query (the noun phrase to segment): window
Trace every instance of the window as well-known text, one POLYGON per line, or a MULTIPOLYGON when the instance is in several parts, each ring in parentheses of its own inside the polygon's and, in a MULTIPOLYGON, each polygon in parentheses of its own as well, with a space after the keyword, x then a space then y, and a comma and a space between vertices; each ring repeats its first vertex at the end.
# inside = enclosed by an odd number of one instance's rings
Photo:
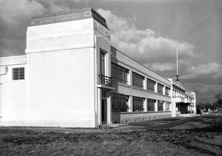
POLYGON ((12 73, 13 71, 12 76, 13 80, 24 80, 25 78, 25 74, 24 67, 20 67, 22 68, 13 68, 13 69, 12 73))
POLYGON ((164 86, 163 85, 158 83, 158 93, 163 93, 163 88, 164 86))
POLYGON ((170 109, 170 103, 169 102, 165 102, 165 111, 169 111, 170 109))
POLYGON ((154 91, 155 85, 155 81, 151 80, 152 79, 147 79, 147 89, 150 90, 154 91))
POLYGON ((158 101, 158 111, 163 111, 163 101, 158 101))
POLYGON ((137 86, 138 87, 143 88, 143 83, 144 77, 138 74, 134 73, 133 74, 133 86, 137 86))
POLYGON ((112 111, 115 112, 127 112, 128 108, 127 101, 128 103, 128 96, 120 94, 112 93, 112 111))
POLYGON ((144 110, 143 106, 144 100, 143 98, 135 97, 133 97, 133 111, 143 111, 144 110))
POLYGON ((166 95, 169 96, 170 96, 170 88, 166 87, 165 92, 166 95))
POLYGON ((105 53, 101 52, 100 53, 100 71, 101 75, 105 75, 105 53))
POLYGON ((128 70, 122 67, 112 63, 112 66, 111 71, 112 77, 114 82, 121 82, 127 84, 127 82, 128 70))
POLYGON ((148 98, 148 104, 147 106, 148 108, 147 107, 148 111, 155 111, 155 100, 149 99, 148 98))

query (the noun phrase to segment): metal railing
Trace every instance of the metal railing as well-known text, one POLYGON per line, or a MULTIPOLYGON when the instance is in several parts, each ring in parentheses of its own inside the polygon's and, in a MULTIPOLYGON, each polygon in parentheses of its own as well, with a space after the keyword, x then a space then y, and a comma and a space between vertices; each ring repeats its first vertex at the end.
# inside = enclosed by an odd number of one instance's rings
POLYGON ((112 78, 104 75, 102 75, 100 73, 99 78, 99 83, 107 86, 112 87, 113 85, 112 78))

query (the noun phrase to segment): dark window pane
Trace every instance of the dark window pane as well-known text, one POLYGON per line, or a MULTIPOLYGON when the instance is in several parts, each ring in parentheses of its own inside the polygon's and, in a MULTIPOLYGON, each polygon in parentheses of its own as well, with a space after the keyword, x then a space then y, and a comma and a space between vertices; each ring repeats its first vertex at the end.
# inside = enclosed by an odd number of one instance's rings
POLYGON ((137 86, 138 87, 143 88, 143 83, 144 77, 138 74, 134 73, 133 74, 133 86, 137 86))
POLYGON ((155 81, 151 80, 152 79, 147 79, 147 89, 150 90, 154 91, 155 85, 155 81))
POLYGON ((105 75, 105 53, 101 52, 100 55, 100 71, 101 75, 105 75))
POLYGON ((120 94, 112 93, 112 111, 115 112, 127 112, 128 108, 127 101, 128 103, 128 96, 120 94))
POLYGON ((114 64, 112 64, 111 72, 112 76, 114 82, 119 82, 127 84, 127 80, 128 70, 118 65, 114 64))
POLYGON ((155 100, 149 99, 148 100, 148 111, 155 111, 155 100))
POLYGON ((163 101, 158 101, 158 111, 163 111, 163 101))
POLYGON ((133 111, 143 111, 144 110, 143 106, 144 100, 143 98, 135 97, 133 97, 133 111))
POLYGON ((163 88, 164 86, 163 85, 158 83, 158 93, 163 93, 163 88))
POLYGON ((22 68, 13 68, 13 72, 12 70, 13 73, 12 74, 13 80, 21 80, 25 79, 25 74, 24 67, 22 68))

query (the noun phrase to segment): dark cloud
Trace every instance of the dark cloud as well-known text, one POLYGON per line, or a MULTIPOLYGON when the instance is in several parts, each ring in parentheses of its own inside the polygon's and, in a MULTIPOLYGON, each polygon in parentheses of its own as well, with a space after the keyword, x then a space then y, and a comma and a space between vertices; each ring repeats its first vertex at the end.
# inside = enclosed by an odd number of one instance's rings
POLYGON ((32 17, 36 15, 41 14, 44 12, 44 7, 40 4, 34 1, 22 0, 1 0, 0 3, 0 52, 0 56, 2 56, 19 55, 24 54, 25 45, 26 31, 27 27, 29 24, 32 17))

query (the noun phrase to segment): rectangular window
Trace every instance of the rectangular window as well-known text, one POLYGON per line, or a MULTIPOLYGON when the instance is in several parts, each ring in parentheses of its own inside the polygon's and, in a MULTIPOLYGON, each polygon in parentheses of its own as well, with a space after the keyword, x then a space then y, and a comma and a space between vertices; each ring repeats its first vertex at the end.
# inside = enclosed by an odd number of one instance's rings
POLYGON ((12 76, 13 80, 24 80, 25 78, 25 72, 24 67, 20 67, 22 68, 13 68, 12 73, 13 71, 12 76))
POLYGON ((158 101, 158 111, 163 111, 163 101, 158 101))
POLYGON ((167 96, 170 96, 170 88, 166 87, 165 92, 167 96))
POLYGON ((127 80, 128 72, 130 72, 126 69, 118 65, 112 63, 111 72, 112 77, 114 82, 119 82, 127 84, 127 80))
POLYGON ((170 103, 169 102, 165 102, 165 111, 170 111, 170 103))
POLYGON ((105 53, 101 52, 100 53, 100 71, 101 75, 105 75, 105 53))
POLYGON ((150 90, 154 91, 155 85, 155 81, 151 80, 152 79, 147 79, 147 89, 150 90))
POLYGON ((112 93, 112 111, 115 112, 127 112, 128 108, 128 104, 127 106, 128 100, 128 96, 120 94, 112 93))
POLYGON ((138 74, 134 73, 133 74, 133 86, 136 86, 140 88, 143 88, 143 85, 144 77, 138 74))
POLYGON ((144 100, 143 98, 135 97, 133 97, 133 111, 143 111, 144 110, 143 106, 144 100))
POLYGON ((164 86, 163 85, 158 83, 158 93, 162 93, 163 95, 163 88, 164 86))
POLYGON ((147 107, 148 111, 155 111, 155 100, 149 99, 148 98, 148 104, 147 106, 148 108, 147 107))

